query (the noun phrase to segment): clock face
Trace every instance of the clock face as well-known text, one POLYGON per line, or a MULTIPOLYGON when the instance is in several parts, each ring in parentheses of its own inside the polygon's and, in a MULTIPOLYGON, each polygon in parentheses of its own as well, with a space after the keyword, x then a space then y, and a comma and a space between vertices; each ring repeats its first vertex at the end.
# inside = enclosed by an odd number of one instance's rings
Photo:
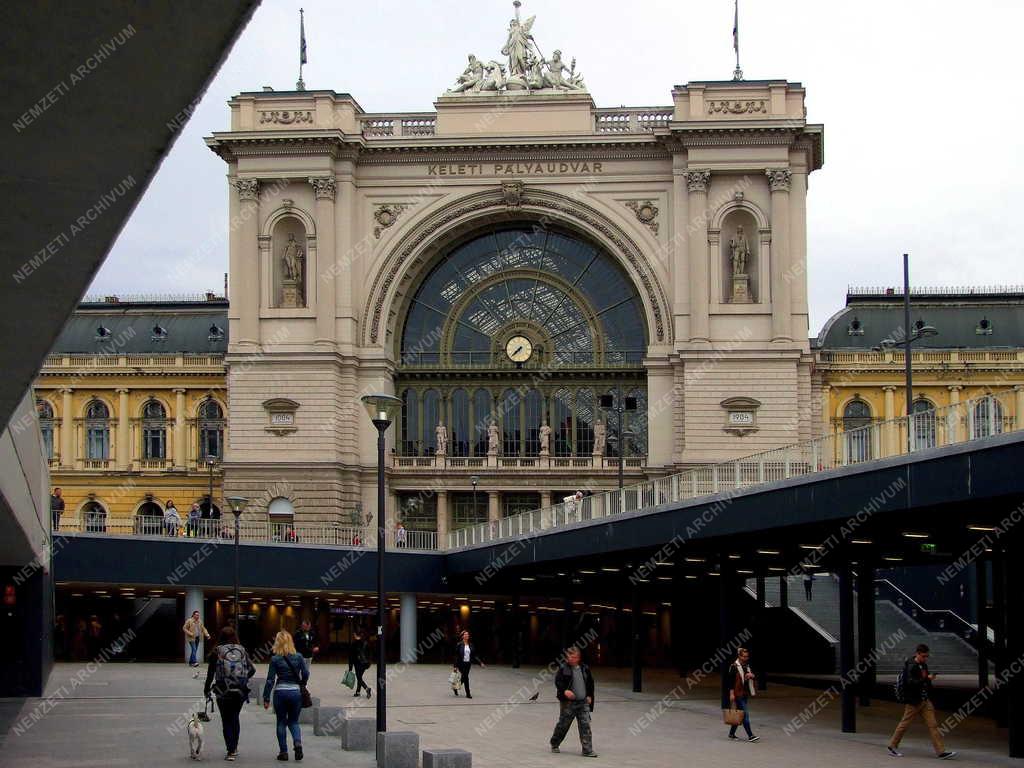
POLYGON ((505 350, 508 357, 512 362, 523 363, 531 358, 533 351, 533 343, 527 338, 520 335, 516 335, 508 340, 506 344, 505 350))

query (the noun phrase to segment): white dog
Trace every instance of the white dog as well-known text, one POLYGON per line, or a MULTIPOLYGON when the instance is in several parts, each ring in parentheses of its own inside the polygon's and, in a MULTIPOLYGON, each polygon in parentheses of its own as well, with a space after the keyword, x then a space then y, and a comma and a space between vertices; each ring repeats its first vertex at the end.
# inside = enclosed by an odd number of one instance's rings
POLYGON ((202 722, 199 718, 199 713, 194 713, 187 726, 188 740, 189 738, 190 757, 194 760, 200 760, 203 743, 203 736, 204 730, 202 722))

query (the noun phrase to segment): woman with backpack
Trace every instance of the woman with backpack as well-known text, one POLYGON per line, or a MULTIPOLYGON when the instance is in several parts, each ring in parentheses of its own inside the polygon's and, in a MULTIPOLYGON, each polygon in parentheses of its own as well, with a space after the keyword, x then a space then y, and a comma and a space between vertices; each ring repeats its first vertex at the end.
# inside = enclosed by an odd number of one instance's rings
POLYGON ((361 630, 357 629, 350 645, 348 669, 355 671, 357 684, 353 696, 358 698, 364 688, 367 699, 371 698, 371 688, 364 682, 363 675, 369 667, 369 656, 366 641, 363 637, 361 630))
POLYGON ((296 651, 292 635, 286 631, 279 631, 276 635, 263 694, 264 707, 269 709, 273 689, 273 701, 276 718, 276 733, 279 745, 278 761, 288 761, 287 740, 287 731, 291 732, 296 761, 301 761, 303 757, 299 719, 302 708, 302 688, 309 679, 309 671, 302 657, 296 651))
POLYGON ((230 625, 221 628, 217 645, 210 654, 208 670, 204 691, 206 698, 214 696, 221 716, 224 741, 227 752, 225 759, 232 762, 236 759, 240 730, 239 716, 242 707, 249 699, 249 679, 257 672, 244 647, 239 644, 235 628, 230 625))

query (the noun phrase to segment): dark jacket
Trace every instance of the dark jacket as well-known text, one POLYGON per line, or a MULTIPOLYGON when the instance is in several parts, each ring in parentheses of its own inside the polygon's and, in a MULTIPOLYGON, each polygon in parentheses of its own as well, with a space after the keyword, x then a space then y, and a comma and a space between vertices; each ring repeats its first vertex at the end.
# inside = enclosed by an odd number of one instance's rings
POLYGON ((312 658, 313 654, 313 648, 316 644, 316 635, 311 631, 307 631, 300 629, 293 633, 293 638, 295 647, 297 653, 306 658, 312 658))
MULTIPOLYGON (((559 667, 555 677, 556 694, 559 701, 566 702, 573 701, 565 697, 565 692, 572 689, 573 675, 572 668, 568 663, 562 662, 559 667)), ((595 686, 593 676, 587 664, 581 662, 578 667, 582 670, 586 692, 586 696, 590 698, 589 710, 593 712, 595 696, 595 686)))
POLYGON ((63 513, 65 509, 65 502, 63 496, 59 497, 55 495, 51 495, 50 500, 50 504, 51 512, 63 513))
POLYGON ((917 663, 912 656, 905 662, 906 668, 904 699, 907 704, 917 704, 930 698, 932 686, 927 663, 917 663))
MULTIPOLYGON (((209 656, 208 672, 204 686, 204 693, 205 697, 209 698, 212 692, 217 698, 221 698, 228 694, 233 692, 229 690, 220 690, 215 682, 217 666, 219 657, 218 653, 220 646, 216 646, 209 656)), ((247 683, 255 674, 256 670, 247 652, 243 649, 244 657, 248 667, 246 677, 247 683)), ((248 702, 249 696, 248 684, 245 690, 234 692, 242 695, 244 701, 248 702)))
POLYGON ((464 660, 464 645, 461 640, 455 645, 454 652, 454 666, 459 667, 471 665, 473 662, 482 666, 482 661, 477 654, 475 645, 471 642, 469 645, 470 657, 470 662, 467 664, 464 660))
POLYGON ((364 669, 369 667, 369 657, 367 643, 365 639, 354 639, 350 644, 348 669, 352 670, 354 666, 364 669))
POLYGON ((263 702, 269 702, 275 683, 288 683, 302 686, 309 680, 309 672, 301 655, 297 653, 286 657, 279 655, 273 655, 269 663, 267 678, 263 692, 263 702))

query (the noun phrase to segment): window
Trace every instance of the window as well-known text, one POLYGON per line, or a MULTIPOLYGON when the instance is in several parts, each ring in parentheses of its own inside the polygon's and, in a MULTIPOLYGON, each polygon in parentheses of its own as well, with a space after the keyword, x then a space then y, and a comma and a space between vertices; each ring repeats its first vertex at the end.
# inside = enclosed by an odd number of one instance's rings
POLYGON ((502 454, 506 456, 518 456, 520 452, 521 423, 520 414, 520 405, 521 401, 517 390, 507 389, 502 394, 500 405, 500 413, 502 421, 502 454))
POLYGON ((469 397, 465 389, 459 388, 452 393, 451 400, 451 423, 449 427, 450 437, 449 454, 453 456, 464 457, 469 455, 470 441, 470 434, 469 397))
POLYGON ((107 513, 105 509, 99 502, 93 501, 89 501, 82 507, 82 515, 83 527, 86 532, 106 532, 106 521, 107 513))
POLYGON ((971 412, 971 435, 972 439, 999 434, 1003 432, 1003 411, 1001 403, 995 398, 991 396, 985 396, 976 401, 971 412))
POLYGON ((451 493, 453 530, 459 529, 486 522, 488 517, 488 493, 479 491, 475 493, 451 493))
POLYGON ((433 455, 436 450, 436 428, 439 424, 440 414, 440 399, 438 391, 431 388, 422 394, 422 431, 420 437, 423 455, 433 455))
POLYGON ((109 408, 102 402, 94 399, 86 408, 85 426, 86 430, 86 459, 91 460, 104 461, 109 459, 110 439, 109 408))
POLYGON ((223 439, 224 421, 223 410, 219 404, 211 398, 206 400, 200 405, 198 413, 198 423, 200 444, 199 449, 199 456, 201 460, 223 458, 223 439))
POLYGON ((399 512, 398 518, 403 524, 407 530, 428 531, 436 531, 437 510, 435 494, 405 493, 398 494, 399 512))
POLYGON ((36 405, 39 422, 42 435, 44 454, 49 461, 54 458, 53 438, 54 434, 54 414, 52 406, 46 400, 37 400, 36 405))
POLYGON ((407 389, 402 393, 401 434, 401 455, 419 455, 418 433, 419 427, 419 400, 418 393, 412 389, 407 389))
POLYGON ((473 417, 474 449, 474 456, 486 456, 488 449, 488 428, 492 412, 491 397, 490 393, 484 389, 477 389, 473 396, 473 417))
POLYGON ((856 399, 845 406, 843 417, 843 427, 845 438, 845 446, 848 462, 854 463, 868 460, 872 458, 872 443, 870 406, 862 400, 856 399))
POLYGON ((142 413, 143 459, 150 460, 166 459, 166 411, 163 405, 157 401, 151 400, 144 405, 142 413))
POLYGON ((540 494, 536 493, 506 493, 502 495, 502 511, 503 517, 508 517, 519 514, 536 510, 540 508, 540 494))
POLYGON ((913 445, 915 449, 936 447, 936 420, 934 406, 929 400, 921 398, 914 401, 912 411, 913 437, 913 445))
POLYGON ((269 502, 268 509, 272 541, 293 541, 297 540, 294 524, 294 507, 290 500, 284 497, 276 497, 269 502))

